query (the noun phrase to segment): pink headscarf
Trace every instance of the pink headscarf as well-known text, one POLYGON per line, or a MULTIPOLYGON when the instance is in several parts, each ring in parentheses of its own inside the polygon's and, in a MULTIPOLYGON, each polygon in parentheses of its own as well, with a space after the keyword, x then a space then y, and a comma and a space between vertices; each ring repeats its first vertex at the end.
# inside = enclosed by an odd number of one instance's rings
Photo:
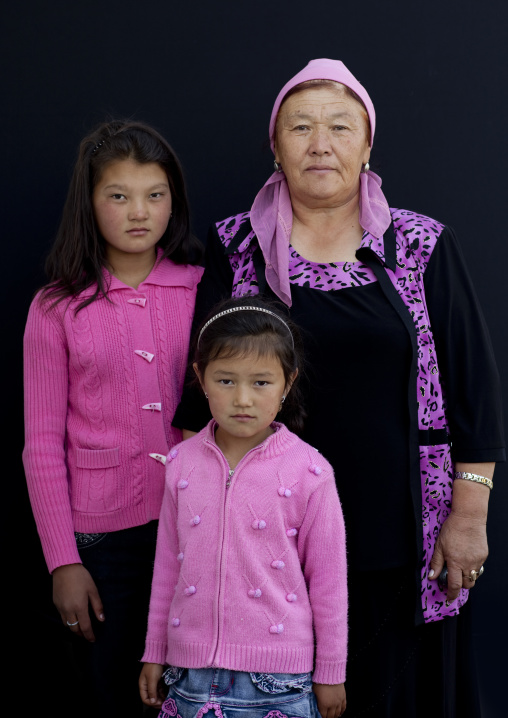
MULTIPOLYGON (((291 293, 288 273, 289 257, 289 246, 293 217, 291 200, 284 172, 274 172, 256 197, 251 209, 251 223, 262 251, 266 265, 266 278, 269 285, 277 296, 287 305, 291 307, 291 293)), ((272 151, 274 151, 274 133, 277 116, 284 98, 289 90, 297 85, 309 80, 318 79, 332 80, 347 86, 359 96, 365 105, 369 117, 371 133, 371 147, 373 142, 375 127, 375 113, 373 104, 366 90, 354 77, 341 61, 323 58, 310 61, 308 65, 290 80, 281 90, 276 100, 272 111, 269 128, 272 151)), ((387 201, 381 189, 381 178, 370 170, 360 175, 359 220, 361 227, 377 238, 381 238, 391 222, 391 218, 387 201)))

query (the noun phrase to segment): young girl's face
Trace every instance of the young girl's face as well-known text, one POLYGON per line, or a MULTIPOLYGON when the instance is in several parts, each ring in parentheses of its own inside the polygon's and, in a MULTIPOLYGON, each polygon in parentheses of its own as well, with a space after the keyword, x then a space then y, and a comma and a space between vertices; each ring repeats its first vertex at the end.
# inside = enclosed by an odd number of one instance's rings
POLYGON ((289 391, 290 386, 286 386, 283 370, 279 359, 273 355, 259 356, 250 354, 242 357, 220 358, 209 363, 200 382, 207 395, 211 412, 218 425, 217 438, 222 434, 248 441, 249 445, 256 446, 272 433, 270 425, 278 413, 282 396, 289 391))
POLYGON ((109 162, 105 167, 99 180, 94 189, 92 199, 94 213, 98 228, 107 245, 107 258, 109 263, 114 264, 114 260, 129 255, 155 255, 155 246, 166 230, 171 214, 172 200, 166 172, 156 163, 140 164, 130 159, 109 162))

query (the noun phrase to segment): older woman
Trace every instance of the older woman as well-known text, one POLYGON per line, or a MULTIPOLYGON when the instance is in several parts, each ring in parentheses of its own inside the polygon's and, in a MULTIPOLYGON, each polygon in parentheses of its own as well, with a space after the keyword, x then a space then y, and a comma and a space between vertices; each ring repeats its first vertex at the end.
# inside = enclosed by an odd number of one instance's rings
MULTIPOLYGON (((504 460, 497 371, 485 325, 453 231, 441 223, 410 211, 388 208, 379 177, 368 168, 375 128, 375 110, 367 92, 340 61, 314 60, 283 87, 272 110, 270 134, 276 170, 256 197, 251 211, 225 219, 214 227, 209 238, 207 266, 197 297, 197 320, 220 298, 260 292, 285 303, 291 316, 303 329, 307 362, 306 393, 308 419, 304 437, 333 463, 347 527, 350 601, 350 630, 347 690, 348 716, 420 716, 432 709, 433 716, 478 716, 466 601, 487 556, 486 515, 495 462, 504 460)), ((175 416, 176 426, 198 431, 208 418, 206 407, 189 388, 175 416)))

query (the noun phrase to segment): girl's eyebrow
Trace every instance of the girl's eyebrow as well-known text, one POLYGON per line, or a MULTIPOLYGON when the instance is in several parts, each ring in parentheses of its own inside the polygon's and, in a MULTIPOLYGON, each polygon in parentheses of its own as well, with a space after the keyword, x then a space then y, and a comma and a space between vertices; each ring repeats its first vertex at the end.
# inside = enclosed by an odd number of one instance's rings
MULTIPOLYGON (((260 372, 247 375, 249 379, 255 378, 269 377, 273 377, 274 373, 270 371, 266 371, 264 372, 260 372)), ((231 376, 237 376, 236 372, 219 369, 217 369, 213 372, 213 376, 221 375, 230 377, 231 376)))
MULTIPOLYGON (((108 185, 103 188, 105 190, 114 189, 112 188, 123 190, 129 189, 129 186, 120 184, 113 183, 108 185)), ((165 188, 169 187, 170 186, 166 183, 163 182, 155 184, 148 188, 149 190, 153 190, 160 187, 165 188)))

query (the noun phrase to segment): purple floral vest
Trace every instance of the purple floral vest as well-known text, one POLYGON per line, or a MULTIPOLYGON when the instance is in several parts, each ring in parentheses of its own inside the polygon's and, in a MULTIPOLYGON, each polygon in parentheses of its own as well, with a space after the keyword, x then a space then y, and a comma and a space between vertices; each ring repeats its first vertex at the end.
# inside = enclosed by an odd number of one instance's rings
MULTIPOLYGON (((427 623, 457 614, 468 598, 468 590, 462 589, 458 599, 449 606, 446 605, 446 596, 439 588, 436 581, 428 581, 427 574, 440 528, 450 512, 453 486, 453 467, 447 433, 446 405, 425 298, 423 279, 424 273, 437 241, 443 229, 443 225, 427 217, 405 210, 391 209, 392 225, 380 240, 365 232, 357 257, 374 271, 387 298, 398 311, 411 336, 414 358, 410 381, 413 387, 410 396, 414 398, 411 414, 410 481, 421 497, 412 492, 416 512, 421 512, 422 529, 419 574, 423 620, 427 623)), ((218 223, 217 230, 229 259, 233 273, 232 296, 239 297, 264 291, 264 263, 249 220, 249 213, 243 213, 218 223)))

